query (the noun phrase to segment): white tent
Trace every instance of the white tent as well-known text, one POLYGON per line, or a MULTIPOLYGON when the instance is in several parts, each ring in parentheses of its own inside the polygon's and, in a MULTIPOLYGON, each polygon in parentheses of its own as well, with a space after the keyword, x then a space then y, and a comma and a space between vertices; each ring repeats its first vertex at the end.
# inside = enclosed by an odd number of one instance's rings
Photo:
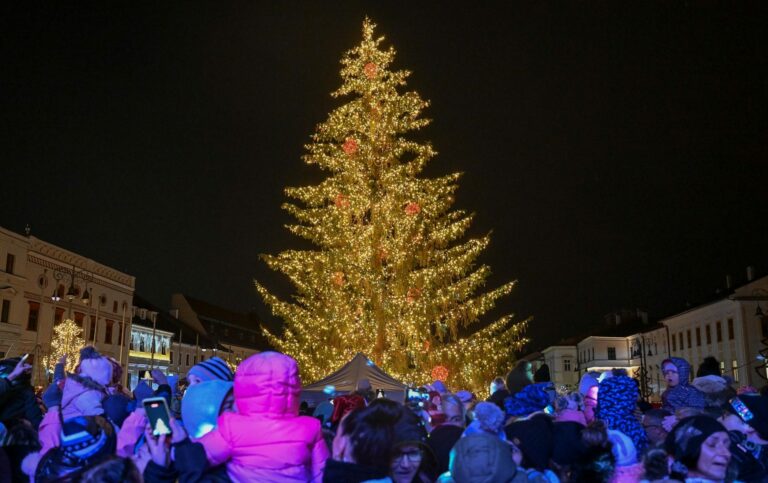
POLYGON ((400 402, 404 401, 407 385, 391 377, 378 367, 362 353, 357 353, 353 359, 332 374, 314 383, 303 387, 300 400, 306 401, 311 405, 315 405, 329 397, 328 391, 333 391, 337 394, 347 394, 355 390, 359 381, 367 378, 373 390, 382 389, 385 393, 387 398, 400 402))

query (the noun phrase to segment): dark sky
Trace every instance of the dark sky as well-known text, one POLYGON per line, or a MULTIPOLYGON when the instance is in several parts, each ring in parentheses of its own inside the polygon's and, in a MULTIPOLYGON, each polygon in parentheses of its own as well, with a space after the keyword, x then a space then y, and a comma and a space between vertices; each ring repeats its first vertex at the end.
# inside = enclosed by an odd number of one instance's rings
POLYGON ((491 285, 519 278, 518 289, 501 303, 502 310, 536 318, 530 330, 538 345, 581 332, 614 309, 641 307, 658 319, 712 293, 730 272, 738 282, 749 264, 768 269, 767 70, 766 7, 698 2, 536 2, 449 9, 446 2, 370 2, 361 3, 209 2, 53 3, 43 8, 16 1, 0 5, 0 143, 2 150, 0 225, 20 233, 29 222, 34 235, 136 276, 138 292, 163 307, 172 292, 183 292, 236 310, 263 309, 251 283, 255 276, 279 290, 285 285, 258 260, 258 255, 301 245, 282 226, 291 219, 280 210, 283 188, 320 180, 320 174, 299 160, 314 128, 339 102, 328 95, 339 86, 340 55, 359 42, 362 19, 369 14, 398 52, 395 66, 414 71, 408 86, 433 102, 426 114, 435 121, 419 136, 432 141, 439 152, 426 173, 432 175, 465 171, 455 206, 477 212, 473 234, 493 231, 492 246, 482 258, 494 271, 491 285))

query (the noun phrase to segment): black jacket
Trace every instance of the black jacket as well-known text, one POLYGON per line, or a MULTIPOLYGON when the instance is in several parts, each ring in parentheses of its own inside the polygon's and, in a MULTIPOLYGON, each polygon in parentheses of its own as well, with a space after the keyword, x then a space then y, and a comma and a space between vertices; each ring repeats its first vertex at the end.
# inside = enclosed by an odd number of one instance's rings
POLYGON ((5 421, 13 419, 22 418, 28 420, 37 429, 42 420, 43 415, 35 397, 34 391, 31 385, 23 380, 10 382, 6 379, 0 379, 0 421, 5 421))
POLYGON ((226 483, 231 481, 227 473, 225 464, 209 469, 204 447, 200 444, 187 439, 173 445, 174 461, 169 467, 162 467, 150 461, 145 469, 143 476, 145 483, 174 483, 178 478, 179 483, 226 483))

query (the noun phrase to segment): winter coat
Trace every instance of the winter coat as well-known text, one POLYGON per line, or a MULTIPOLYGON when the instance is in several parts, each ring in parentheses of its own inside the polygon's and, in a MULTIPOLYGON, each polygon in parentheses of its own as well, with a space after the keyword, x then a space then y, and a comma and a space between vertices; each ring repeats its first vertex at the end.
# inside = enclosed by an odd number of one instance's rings
POLYGON ((646 447, 648 442, 644 429, 634 414, 639 396, 639 389, 636 381, 625 375, 616 375, 602 381, 599 386, 599 396, 594 417, 605 422, 607 428, 619 431, 631 439, 638 454, 642 454, 646 447))
POLYGON ((387 476, 386 472, 380 469, 361 465, 356 463, 344 462, 328 459, 326 465, 322 481, 325 483, 365 483, 375 481, 387 480, 387 476))
POLYGON ((181 483, 223 483, 230 482, 226 469, 223 465, 215 468, 206 468, 205 451, 200 443, 193 443, 188 438, 181 442, 173 444, 174 460, 168 467, 161 467, 150 460, 143 473, 144 483, 173 483, 177 481, 181 483))
POLYGON ((679 384, 674 387, 666 389, 662 395, 662 408, 673 413, 679 408, 685 407, 704 408, 706 404, 703 393, 688 383, 691 370, 690 364, 684 359, 671 356, 670 361, 678 368, 679 384))
POLYGON ((33 388, 29 383, 22 380, 18 382, 5 379, 0 379, 0 421, 4 421, 19 418, 27 419, 36 429, 40 424, 43 416, 39 406, 38 407, 33 388))
POLYGON ((224 413, 219 417, 218 427, 198 440, 204 447, 209 463, 214 466, 227 462, 228 474, 233 481, 307 482, 321 482, 325 460, 329 457, 328 448, 323 438, 320 421, 312 417, 298 415, 301 385, 296 361, 288 356, 275 352, 263 352, 252 356, 241 363, 235 375, 234 394, 238 413, 224 413))
POLYGON ((102 415, 104 412, 102 405, 102 401, 107 395, 105 387, 87 377, 71 374, 66 379, 62 394, 61 408, 62 420, 66 420, 80 416, 91 416, 102 415))
POLYGON ((691 384, 691 386, 699 390, 703 395, 706 407, 719 408, 728 403, 729 400, 737 395, 736 390, 732 388, 727 380, 721 376, 713 375, 707 375, 695 378, 691 384))

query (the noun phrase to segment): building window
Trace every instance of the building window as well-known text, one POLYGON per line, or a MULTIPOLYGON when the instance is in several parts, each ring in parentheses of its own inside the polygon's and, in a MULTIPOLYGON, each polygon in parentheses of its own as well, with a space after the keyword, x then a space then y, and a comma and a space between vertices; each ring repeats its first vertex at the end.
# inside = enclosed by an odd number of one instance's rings
POLYGON ((118 341, 117 345, 122 347, 123 341, 124 324, 125 323, 121 322, 118 325, 119 328, 118 333, 118 341))
POLYGON ((189 366, 190 364, 190 358, 189 354, 186 354, 186 364, 184 365, 189 366))
POLYGON ((114 302, 113 300, 113 313, 117 313, 118 309, 118 303, 116 299, 114 302))
POLYGON ((687 348, 690 349, 692 348, 692 334, 690 329, 688 330, 687 331, 687 348))
POLYGON ((570 359, 563 359, 563 370, 567 372, 571 371, 571 363, 570 359))
POLYGON ((594 348, 595 347, 591 348, 591 360, 594 360, 594 348))
POLYGON ((77 327, 83 327, 83 322, 85 314, 84 314, 80 312, 75 312, 74 322, 79 326, 77 327))
POLYGON ((27 330, 32 331, 37 331, 38 325, 39 311, 40 305, 36 302, 29 301, 29 309, 27 326, 27 330))
POLYGON ((193 365, 196 365, 197 363, 197 356, 195 356, 197 355, 193 356, 193 365))
POLYGON ((169 353, 169 355, 170 363, 173 364, 174 360, 173 358, 174 354, 172 350, 169 353))
POLYGON ((94 316, 90 316, 89 333, 89 337, 91 341, 96 342, 95 338, 96 334, 96 317, 94 316))
POLYGON ((55 310, 54 321, 54 325, 56 325, 60 324, 63 320, 64 309, 62 308, 56 308, 55 310))
POLYGON ((696 330, 696 341, 697 347, 700 347, 701 345, 701 331, 699 327, 697 327, 696 330))
POLYGON ((716 323, 716 338, 717 342, 722 342, 722 330, 721 323, 722 322, 718 321, 716 323))
POLYGON ((679 350, 682 351, 684 350, 683 334, 681 331, 678 335, 678 340, 679 350))
POLYGON ((616 348, 614 347, 609 347, 607 348, 608 360, 616 360, 616 348))
POLYGON ((676 352, 677 350, 676 338, 674 336, 670 339, 672 339, 672 351, 676 352))
POLYGON ((112 344, 113 330, 114 321, 110 320, 106 320, 105 330, 104 337, 104 343, 108 344, 112 344))
POLYGON ((705 328, 706 344, 708 345, 712 343, 711 333, 711 329, 709 325, 706 325, 705 328))
POLYGON ((729 318, 727 322, 728 322, 728 332, 729 340, 733 340, 734 338, 734 326, 733 319, 729 318))
POLYGON ((9 321, 10 309, 10 300, 3 300, 2 303, 2 308, 0 312, 0 322, 4 323, 8 323, 9 321))
POLYGON ((761 323, 762 337, 767 339, 768 335, 768 317, 762 317, 761 319, 761 323))
POLYGON ((14 269, 15 257, 12 253, 8 253, 6 259, 6 267, 5 271, 10 274, 14 274, 14 269))
POLYGON ((738 360, 732 360, 732 369, 733 379, 735 383, 738 383, 739 381, 738 360))

